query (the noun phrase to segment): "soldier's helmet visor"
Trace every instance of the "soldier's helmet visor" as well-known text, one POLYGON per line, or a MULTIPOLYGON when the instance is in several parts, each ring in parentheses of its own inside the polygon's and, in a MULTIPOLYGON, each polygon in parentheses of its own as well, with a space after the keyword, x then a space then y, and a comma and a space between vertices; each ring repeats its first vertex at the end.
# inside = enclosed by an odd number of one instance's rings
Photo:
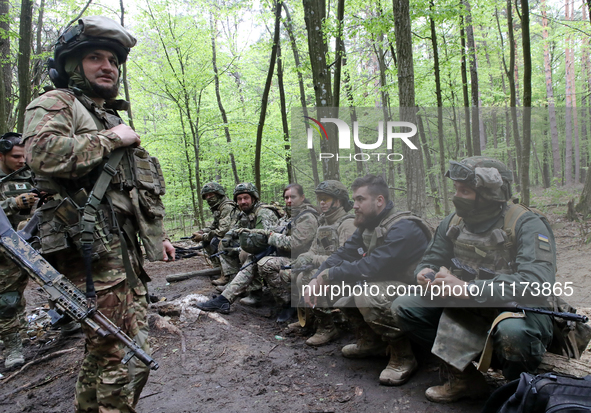
POLYGON ((467 166, 460 163, 454 161, 450 161, 450 167, 446 174, 446 176, 450 178, 455 181, 460 181, 462 182, 474 180, 475 174, 473 170, 467 166))

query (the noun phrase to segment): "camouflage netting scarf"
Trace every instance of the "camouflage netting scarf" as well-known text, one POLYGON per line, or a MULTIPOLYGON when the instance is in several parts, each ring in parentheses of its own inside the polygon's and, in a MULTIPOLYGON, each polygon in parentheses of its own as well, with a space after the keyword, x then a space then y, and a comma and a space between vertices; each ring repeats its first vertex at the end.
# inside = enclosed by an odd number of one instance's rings
MULTIPOLYGON (((94 90, 88 79, 86 77, 83 70, 82 61, 87 55, 97 49, 88 49, 81 55, 71 55, 66 58, 65 65, 65 69, 69 77, 69 86, 78 88, 87 96, 93 98, 100 97, 94 90)), ((119 82, 120 78, 116 81, 119 82)))

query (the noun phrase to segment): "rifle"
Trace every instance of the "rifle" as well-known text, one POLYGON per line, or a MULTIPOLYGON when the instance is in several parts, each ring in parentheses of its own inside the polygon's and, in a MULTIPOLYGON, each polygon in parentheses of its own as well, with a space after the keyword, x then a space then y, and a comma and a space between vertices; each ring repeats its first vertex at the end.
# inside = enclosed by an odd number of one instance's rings
POLYGON ((287 266, 282 266, 279 268, 284 269, 290 269, 295 273, 305 272, 310 270, 314 268, 314 266, 312 265, 305 265, 301 267, 295 267, 295 268, 290 265, 285 265, 287 266))
POLYGON ((29 165, 25 164, 26 165, 22 167, 17 170, 16 170, 5 176, 0 179, 0 184, 1 184, 5 181, 11 179, 12 177, 17 175, 30 169, 29 165))
POLYGON ((49 296, 49 300, 53 302, 59 311, 66 314, 76 321, 84 323, 98 335, 102 337, 112 335, 130 349, 121 362, 125 365, 134 355, 153 370, 157 370, 160 365, 145 352, 129 337, 99 311, 88 307, 85 294, 81 291, 68 279, 54 268, 34 249, 21 238, 13 229, 4 211, 0 207, 0 249, 4 250, 16 264, 38 283, 49 296))
POLYGON ((206 247, 202 245, 195 247, 184 248, 182 247, 176 247, 175 245, 175 255, 177 259, 189 258, 200 255, 197 251, 201 250, 206 247))
POLYGON ((254 264, 264 257, 270 255, 274 254, 276 251, 276 247, 272 246, 269 246, 263 251, 257 254, 252 255, 251 257, 252 257, 250 262, 242 266, 239 270, 240 271, 254 264))
POLYGON ((590 320, 587 316, 579 314, 567 312, 557 312, 543 309, 539 308, 534 308, 521 306, 515 302, 510 302, 508 305, 509 309, 545 315, 562 318, 566 320, 578 322, 586 323, 590 320))
POLYGON ((221 250, 223 251, 220 251, 216 253, 209 256, 210 259, 213 258, 217 257, 221 255, 227 255, 228 253, 229 252, 225 250, 221 250))

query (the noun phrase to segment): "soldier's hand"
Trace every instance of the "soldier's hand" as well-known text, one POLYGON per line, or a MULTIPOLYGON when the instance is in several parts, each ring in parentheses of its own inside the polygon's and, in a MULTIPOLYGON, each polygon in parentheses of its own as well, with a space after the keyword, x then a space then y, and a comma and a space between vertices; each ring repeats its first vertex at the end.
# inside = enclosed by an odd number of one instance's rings
POLYGON ((113 132, 119 136, 123 147, 131 146, 136 145, 140 145, 141 140, 138 134, 128 125, 121 124, 109 129, 113 132))
POLYGON ((22 209, 28 209, 35 205, 39 198, 38 198, 37 194, 33 193, 27 193, 19 195, 15 198, 17 208, 22 209))
POLYGON ((239 236, 242 232, 247 233, 251 232, 251 230, 247 228, 236 228, 238 229, 231 230, 233 236, 239 236))
POLYGON ((171 242, 167 239, 166 238, 163 242, 163 261, 175 261, 175 249, 171 242))
POLYGON ((292 268, 301 268, 312 264, 313 260, 313 256, 306 254, 308 253, 303 253, 305 254, 301 254, 294 262, 293 261, 292 268))
POLYGON ((193 232, 191 240, 197 242, 199 242, 203 240, 203 238, 204 232, 202 231, 198 231, 194 233, 193 232))
POLYGON ((434 281, 431 283, 435 286, 436 285, 441 287, 441 297, 450 297, 466 299, 469 298, 466 287, 467 283, 453 275, 447 268, 442 266, 439 271, 436 275, 434 281), (456 286, 461 286, 461 288, 453 288, 456 286), (457 292, 461 292, 458 296, 457 292), (456 294, 453 294, 455 290, 456 294))
POLYGON ((303 294, 302 296, 306 304, 311 308, 315 308, 317 301, 317 296, 312 294, 318 294, 320 287, 318 283, 317 279, 312 279, 308 285, 309 288, 303 288, 303 294))

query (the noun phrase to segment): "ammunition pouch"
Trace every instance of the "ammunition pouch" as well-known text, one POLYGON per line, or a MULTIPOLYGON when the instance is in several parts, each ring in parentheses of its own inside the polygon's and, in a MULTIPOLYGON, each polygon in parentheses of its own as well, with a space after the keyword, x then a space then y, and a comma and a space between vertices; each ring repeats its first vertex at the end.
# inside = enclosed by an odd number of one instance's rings
MULTIPOLYGON (((31 243, 40 253, 49 256, 68 249, 75 248, 81 252, 82 246, 82 209, 69 197, 62 200, 52 200, 43 205, 39 210, 40 216, 37 235, 31 243)), ((111 230, 110 214, 106 205, 99 205, 95 217, 92 248, 92 259, 96 260, 111 251, 110 244, 113 238, 111 230)))
POLYGON ((125 156, 118 166, 118 174, 111 180, 112 184, 119 184, 124 190, 130 190, 137 187, 138 193, 138 200, 142 211, 148 219, 154 219, 163 218, 164 214, 164 206, 160 197, 165 194, 165 183, 161 167, 157 158, 151 156, 144 148, 138 147, 139 148, 128 149, 125 156))
POLYGON ((8 291, 10 292, 0 293, 0 319, 10 319, 16 316, 18 311, 21 300, 21 294, 16 291, 8 291))
POLYGON ((242 232, 239 236, 240 244, 240 248, 245 251, 251 254, 257 254, 262 252, 266 250, 269 246, 268 241, 268 237, 264 235, 256 233, 242 232))

